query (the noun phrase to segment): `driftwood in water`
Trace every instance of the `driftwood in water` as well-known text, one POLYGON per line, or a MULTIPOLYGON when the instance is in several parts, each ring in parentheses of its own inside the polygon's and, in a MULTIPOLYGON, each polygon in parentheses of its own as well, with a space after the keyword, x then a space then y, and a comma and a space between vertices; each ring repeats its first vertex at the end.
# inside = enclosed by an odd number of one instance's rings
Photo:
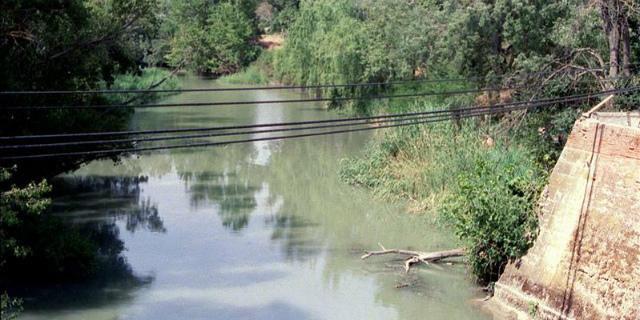
POLYGON ((404 263, 405 272, 408 272, 411 266, 416 263, 422 262, 427 264, 449 258, 464 256, 464 250, 461 248, 450 250, 434 252, 427 252, 407 250, 397 249, 387 249, 380 243, 381 251, 366 251, 361 259, 366 259, 372 256, 394 254, 408 256, 404 263))

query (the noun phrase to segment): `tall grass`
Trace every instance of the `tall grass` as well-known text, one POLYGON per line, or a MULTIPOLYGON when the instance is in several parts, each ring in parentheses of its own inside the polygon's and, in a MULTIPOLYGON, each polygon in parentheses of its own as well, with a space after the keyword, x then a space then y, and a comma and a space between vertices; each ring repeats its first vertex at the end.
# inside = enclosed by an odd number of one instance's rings
MULTIPOLYGON (((491 119, 469 119, 458 122, 444 122, 426 125, 402 127, 386 132, 369 146, 364 157, 343 160, 340 175, 345 182, 370 188, 380 197, 409 199, 411 211, 426 214, 453 229, 468 252, 472 270, 479 280, 486 282, 495 281, 507 262, 523 254, 535 238, 537 223, 534 206, 545 176, 533 153, 528 150, 527 146, 499 131, 491 119)), ((445 98, 438 102, 422 103, 392 103, 386 110, 414 111, 438 109, 459 104, 445 98)))
POLYGON ((237 73, 221 77, 219 81, 223 83, 230 84, 235 84, 258 85, 264 85, 269 84, 270 81, 267 75, 255 65, 251 65, 243 70, 237 73))
POLYGON ((269 51, 263 50, 257 60, 241 71, 234 74, 221 77, 219 81, 223 83, 232 84, 261 85, 269 84, 273 79, 273 51, 269 51))
MULTIPOLYGON (((112 84, 107 87, 111 90, 125 90, 148 89, 155 85, 154 89, 176 89, 180 87, 179 82, 176 77, 171 75, 170 71, 159 68, 145 68, 139 73, 129 73, 116 75, 112 84)), ((105 95, 104 98, 111 104, 120 104, 128 101, 134 97, 132 94, 115 94, 111 95, 105 95)), ((152 94, 138 95, 137 103, 143 103, 153 101, 169 95, 165 93, 160 94, 156 93, 152 94)), ((107 88, 106 84, 102 86, 107 88)))

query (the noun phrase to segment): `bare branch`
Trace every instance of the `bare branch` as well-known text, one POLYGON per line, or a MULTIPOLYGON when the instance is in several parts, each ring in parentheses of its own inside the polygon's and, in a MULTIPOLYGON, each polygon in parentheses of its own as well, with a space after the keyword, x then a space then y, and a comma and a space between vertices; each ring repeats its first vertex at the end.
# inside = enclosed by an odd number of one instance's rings
POLYGON ((407 256, 409 257, 404 262, 404 266, 405 272, 408 272, 413 264, 422 262, 428 265, 432 262, 437 262, 448 258, 461 257, 465 255, 464 249, 461 248, 449 250, 433 252, 427 252, 397 249, 387 249, 381 244, 378 245, 383 249, 380 251, 367 251, 360 259, 366 259, 373 256, 393 254, 407 256))

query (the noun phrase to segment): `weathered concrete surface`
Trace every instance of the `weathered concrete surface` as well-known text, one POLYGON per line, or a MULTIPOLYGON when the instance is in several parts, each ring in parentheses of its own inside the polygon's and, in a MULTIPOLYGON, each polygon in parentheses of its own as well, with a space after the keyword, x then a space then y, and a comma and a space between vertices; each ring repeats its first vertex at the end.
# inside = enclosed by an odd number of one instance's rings
POLYGON ((542 197, 540 205, 540 233, 534 245, 521 260, 508 266, 495 287, 495 294, 489 305, 498 318, 527 319, 640 319, 640 113, 599 113, 576 123, 559 160, 551 175, 548 187, 542 197))

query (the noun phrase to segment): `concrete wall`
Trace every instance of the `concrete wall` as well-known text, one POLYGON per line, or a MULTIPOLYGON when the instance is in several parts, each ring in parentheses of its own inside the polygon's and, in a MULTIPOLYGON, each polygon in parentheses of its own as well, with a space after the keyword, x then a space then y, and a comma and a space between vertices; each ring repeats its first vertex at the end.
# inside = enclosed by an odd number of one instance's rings
POLYGON ((587 119, 579 120, 575 125, 540 202, 540 233, 534 245, 522 259, 509 265, 495 287, 495 294, 489 305, 498 318, 573 319, 640 319, 640 113, 598 113, 587 119))

